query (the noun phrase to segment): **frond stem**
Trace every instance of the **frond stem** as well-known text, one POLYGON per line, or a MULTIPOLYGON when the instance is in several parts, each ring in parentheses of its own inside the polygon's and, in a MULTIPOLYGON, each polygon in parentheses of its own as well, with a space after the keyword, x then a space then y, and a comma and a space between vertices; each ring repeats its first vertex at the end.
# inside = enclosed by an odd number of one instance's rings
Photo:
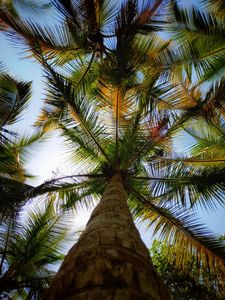
POLYGON ((56 183, 63 180, 68 179, 72 179, 77 177, 80 178, 84 177, 93 178, 105 178, 105 175, 103 174, 77 174, 75 175, 69 175, 57 178, 56 178, 46 181, 38 186, 35 187, 28 190, 25 194, 25 196, 32 195, 34 195, 35 191, 37 193, 43 188, 47 187, 56 183))
POLYGON ((91 58, 87 67, 84 73, 81 78, 78 82, 75 87, 75 91, 77 88, 83 80, 90 69, 91 66, 95 56, 95 51, 93 51, 91 58))
MULTIPOLYGON (((161 181, 174 182, 176 181, 177 183, 178 179, 179 178, 172 178, 156 177, 140 176, 128 176, 132 179, 143 180, 150 180, 161 181)), ((191 180, 186 179, 182 180, 179 179, 179 183, 189 183, 191 180)))

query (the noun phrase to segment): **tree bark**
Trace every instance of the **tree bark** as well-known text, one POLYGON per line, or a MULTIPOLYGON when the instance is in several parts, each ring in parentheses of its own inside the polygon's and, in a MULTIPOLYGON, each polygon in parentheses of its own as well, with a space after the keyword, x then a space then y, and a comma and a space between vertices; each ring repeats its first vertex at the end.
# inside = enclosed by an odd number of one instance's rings
POLYGON ((78 241, 70 250, 64 260, 50 287, 46 292, 44 299, 53 300, 65 299, 70 300, 147 300, 165 300, 170 299, 167 289, 158 277, 150 259, 148 251, 142 240, 138 231, 135 226, 127 204, 121 174, 116 174, 112 178, 105 191, 100 202, 93 211, 85 229, 78 241))

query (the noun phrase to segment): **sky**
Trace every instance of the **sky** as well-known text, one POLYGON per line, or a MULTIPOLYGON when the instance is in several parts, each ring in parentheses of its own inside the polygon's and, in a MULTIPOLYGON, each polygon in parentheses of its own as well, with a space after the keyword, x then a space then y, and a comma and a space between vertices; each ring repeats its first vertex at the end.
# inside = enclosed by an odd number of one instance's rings
MULTIPOLYGON (((32 129, 32 125, 35 121, 42 106, 44 99, 45 90, 44 89, 44 84, 42 81, 42 71, 39 65, 33 61, 28 59, 25 59, 23 49, 11 41, 11 42, 0 32, 0 61, 2 61, 10 73, 20 80, 32 81, 32 96, 29 107, 24 115, 22 120, 17 124, 16 128, 21 132, 28 132, 32 129)), ((37 176, 35 180, 29 183, 33 185, 37 185, 48 179, 51 179, 53 174, 57 169, 65 171, 66 174, 73 174, 63 160, 65 149, 59 135, 55 134, 43 145, 43 147, 34 154, 32 161, 27 167, 29 172, 37 176)), ((225 211, 222 207, 217 210, 199 214, 199 218, 205 223, 217 234, 225 234, 225 211)), ((85 225, 90 215, 90 211, 88 212, 84 210, 79 212, 75 219, 75 224, 79 230, 83 226, 85 225)), ((138 225, 143 241, 149 246, 152 240, 151 234, 147 233, 144 225, 138 225)))

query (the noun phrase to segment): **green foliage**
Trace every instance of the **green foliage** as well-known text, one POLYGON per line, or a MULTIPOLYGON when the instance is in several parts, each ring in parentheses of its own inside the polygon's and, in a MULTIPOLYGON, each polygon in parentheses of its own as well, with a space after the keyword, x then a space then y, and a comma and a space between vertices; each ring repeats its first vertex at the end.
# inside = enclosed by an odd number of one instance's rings
POLYGON ((54 210, 53 202, 51 202, 45 207, 42 205, 32 204, 26 207, 17 218, 13 217, 8 217, 5 221, 0 224, 0 296, 9 297, 9 299, 17 299, 20 297, 24 299, 40 299, 44 288, 48 287, 49 284, 70 245, 73 240, 71 234, 72 219, 70 215, 64 216, 54 210))
POLYGON ((185 67, 183 69, 190 75, 194 69, 199 81, 202 83, 207 80, 213 80, 224 77, 224 66, 225 62, 224 57, 225 46, 224 41, 225 22, 224 15, 224 5, 223 1, 217 0, 202 0, 203 6, 193 6, 192 8, 186 9, 181 8, 178 1, 173 1, 174 7, 174 15, 177 23, 172 30, 173 37, 177 43, 177 55, 176 64, 185 67))
POLYGON ((199 268, 194 256, 190 255, 186 258, 185 265, 181 266, 176 263, 175 257, 179 256, 180 248, 157 241, 159 240, 154 240, 151 248, 150 249, 150 254, 154 265, 157 271, 168 287, 172 296, 172 299, 177 300, 198 300, 225 299, 224 284, 224 278, 210 274, 209 270, 203 268, 199 268))
POLYGON ((2 218, 17 212, 26 201, 25 192, 32 187, 24 183, 25 179, 31 177, 25 170, 25 164, 29 159, 32 154, 32 149, 34 145, 43 140, 43 132, 39 130, 32 134, 20 136, 13 130, 11 125, 15 125, 19 121, 27 106, 31 95, 31 82, 26 82, 18 81, 14 78, 6 73, 1 64, 0 71, 0 184, 0 222, 2 218))

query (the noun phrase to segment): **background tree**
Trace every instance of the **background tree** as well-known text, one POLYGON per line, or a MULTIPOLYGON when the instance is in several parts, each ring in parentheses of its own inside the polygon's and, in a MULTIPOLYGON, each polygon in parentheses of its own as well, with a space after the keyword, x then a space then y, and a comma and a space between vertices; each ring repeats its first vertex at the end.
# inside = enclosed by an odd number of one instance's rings
POLYGON ((179 256, 180 249, 173 246, 169 246, 165 243, 161 243, 157 240, 154 240, 150 251, 153 263, 161 277, 167 285, 174 300, 187 300, 191 299, 195 300, 200 299, 204 300, 217 299, 225 299, 225 293, 223 288, 224 282, 224 278, 221 276, 219 281, 218 278, 220 276, 215 277, 210 274, 208 270, 203 268, 198 269, 196 262, 196 257, 190 255, 185 262, 186 265, 181 267, 177 264, 176 257, 179 256))

